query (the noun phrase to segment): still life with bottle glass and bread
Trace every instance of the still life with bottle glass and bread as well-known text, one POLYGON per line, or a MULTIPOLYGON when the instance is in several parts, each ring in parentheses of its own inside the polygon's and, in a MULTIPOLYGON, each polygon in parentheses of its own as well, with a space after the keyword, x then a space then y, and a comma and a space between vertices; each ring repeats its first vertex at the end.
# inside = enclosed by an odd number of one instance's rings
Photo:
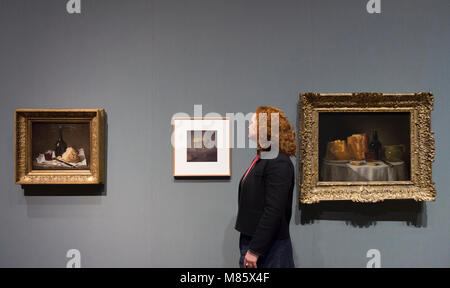
POLYGON ((104 184, 105 158, 105 114, 104 109, 16 109, 15 114, 15 183, 23 185, 34 184, 104 184))
POLYGON ((32 125, 32 139, 33 169, 39 170, 58 169, 89 169, 90 134, 90 130, 89 122, 71 123, 35 122, 32 125))
POLYGON ((359 112, 349 113, 329 112, 327 113, 319 113, 319 149, 320 181, 402 181, 409 180, 409 143, 410 139, 409 112, 359 112))
POLYGON ((333 200, 350 200, 354 202, 378 202, 390 199, 413 199, 417 201, 434 201, 436 197, 436 190, 432 177, 432 164, 435 154, 434 133, 431 129, 431 112, 433 108, 434 97, 431 92, 399 93, 360 92, 350 93, 321 93, 309 92, 300 94, 299 117, 299 156, 298 163, 299 171, 298 178, 301 202, 307 204, 333 200))

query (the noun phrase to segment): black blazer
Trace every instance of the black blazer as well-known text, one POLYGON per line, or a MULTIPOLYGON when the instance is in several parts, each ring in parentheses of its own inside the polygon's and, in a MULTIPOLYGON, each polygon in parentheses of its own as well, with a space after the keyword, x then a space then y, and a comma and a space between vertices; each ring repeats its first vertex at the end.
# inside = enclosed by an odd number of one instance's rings
POLYGON ((292 200, 295 180, 294 177, 294 167, 289 156, 280 151, 277 157, 273 159, 259 159, 250 171, 244 181, 240 180, 239 191, 238 212, 235 229, 244 234, 253 236, 249 246, 249 250, 263 256, 268 250, 275 239, 285 239, 290 237, 289 230, 289 224, 292 212, 292 200))

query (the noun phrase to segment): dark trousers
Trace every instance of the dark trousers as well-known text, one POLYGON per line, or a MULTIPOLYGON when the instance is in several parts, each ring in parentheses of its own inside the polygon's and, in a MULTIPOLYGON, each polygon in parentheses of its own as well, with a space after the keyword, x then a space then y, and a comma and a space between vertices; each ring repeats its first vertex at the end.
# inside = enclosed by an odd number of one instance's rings
MULTIPOLYGON (((258 257, 257 268, 295 268, 293 257, 293 253, 292 249, 291 238, 279 240, 274 240, 271 246, 266 254, 262 256, 258 257)), ((239 266, 244 269, 244 259, 248 249, 252 237, 241 233, 239 241, 240 253, 241 254, 239 262, 239 266)))

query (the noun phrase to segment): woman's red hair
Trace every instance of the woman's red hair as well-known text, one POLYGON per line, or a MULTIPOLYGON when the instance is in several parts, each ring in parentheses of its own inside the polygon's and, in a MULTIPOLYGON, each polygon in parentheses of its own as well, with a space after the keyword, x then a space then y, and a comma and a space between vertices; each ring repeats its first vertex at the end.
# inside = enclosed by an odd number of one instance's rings
POLYGON ((295 156, 297 147, 295 137, 295 132, 293 128, 283 111, 277 108, 270 106, 261 106, 256 109, 257 127, 257 147, 258 155, 262 151, 271 149, 270 147, 266 148, 262 148, 260 144, 259 129, 267 129, 267 140, 278 145, 280 151, 290 156, 295 156), (279 116, 279 131, 278 135, 272 135, 271 126, 271 114, 276 112, 279 116), (259 121, 260 113, 265 113, 267 121, 259 121))

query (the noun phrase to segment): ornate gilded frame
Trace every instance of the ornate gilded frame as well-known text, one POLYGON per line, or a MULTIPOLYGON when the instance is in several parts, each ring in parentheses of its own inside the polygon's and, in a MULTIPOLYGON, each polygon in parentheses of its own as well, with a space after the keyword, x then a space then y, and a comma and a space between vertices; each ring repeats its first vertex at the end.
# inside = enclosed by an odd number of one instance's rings
POLYGON ((15 184, 100 184, 104 182, 104 120, 105 114, 103 109, 17 109, 15 112, 15 184), (43 121, 74 122, 85 121, 90 123, 90 152, 91 158, 89 170, 32 170, 31 159, 31 125, 33 121, 43 121))
POLYGON ((436 197, 435 185, 432 179, 432 164, 435 154, 434 135, 431 129, 431 113, 434 101, 433 94, 428 92, 409 94, 364 93, 338 94, 306 93, 300 95, 299 116, 299 145, 300 149, 299 160, 299 177, 300 199, 301 203, 309 204, 327 200, 350 200, 354 202, 378 202, 390 199, 413 199, 417 201, 434 201, 436 197), (329 182, 319 181, 318 137, 319 133, 319 112, 410 112, 411 174, 411 181, 343 182, 329 182))

